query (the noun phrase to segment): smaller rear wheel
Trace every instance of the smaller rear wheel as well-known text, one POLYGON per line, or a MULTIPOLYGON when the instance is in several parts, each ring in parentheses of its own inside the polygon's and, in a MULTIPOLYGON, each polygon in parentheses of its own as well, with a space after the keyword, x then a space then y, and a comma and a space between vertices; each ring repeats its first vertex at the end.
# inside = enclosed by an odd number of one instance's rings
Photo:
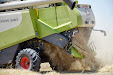
POLYGON ((40 67, 40 62, 41 64, 40 59, 40 58, 38 54, 35 50, 28 48, 29 49, 24 49, 18 53, 17 57, 16 58, 16 68, 21 69, 30 70, 35 71, 39 71, 40 67))

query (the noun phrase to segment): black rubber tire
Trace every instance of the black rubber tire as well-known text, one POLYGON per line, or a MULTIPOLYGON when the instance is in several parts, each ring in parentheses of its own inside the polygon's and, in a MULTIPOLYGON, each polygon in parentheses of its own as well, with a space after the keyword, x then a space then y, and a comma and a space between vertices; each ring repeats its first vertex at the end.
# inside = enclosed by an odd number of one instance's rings
POLYGON ((16 66, 14 66, 18 69, 23 69, 21 66, 21 60, 23 57, 27 57, 30 61, 30 65, 28 69, 26 70, 39 71, 41 62, 40 59, 39 55, 35 50, 28 48, 27 49, 23 49, 23 50, 19 52, 16 58, 16 66))

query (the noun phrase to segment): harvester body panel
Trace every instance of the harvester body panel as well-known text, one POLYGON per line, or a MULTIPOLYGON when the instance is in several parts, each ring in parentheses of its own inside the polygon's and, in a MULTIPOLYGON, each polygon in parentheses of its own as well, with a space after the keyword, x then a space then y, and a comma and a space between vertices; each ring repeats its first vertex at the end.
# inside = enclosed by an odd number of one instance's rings
POLYGON ((60 33, 64 31, 68 31, 69 30, 77 27, 81 25, 82 25, 82 18, 80 12, 76 9, 78 8, 74 8, 74 10, 69 10, 71 9, 66 6, 59 6, 57 7, 53 7, 49 8, 39 9, 39 19, 37 21, 37 26, 38 28, 42 28, 42 29, 38 29, 39 31, 39 37, 41 38, 45 37, 54 33, 60 33), (47 35, 47 31, 45 31, 47 30, 43 31, 42 30, 44 26, 45 28, 47 26, 50 30, 51 28, 52 33, 48 34, 47 35), (42 31, 43 33, 41 33, 42 31), (41 27, 38 27, 39 26, 41 27))
MULTIPOLYGON (((34 38, 43 39, 53 44, 62 48, 64 48, 69 41, 64 37, 66 36, 62 36, 60 33, 79 27, 93 27, 92 22, 91 24, 87 24, 83 23, 87 20, 89 21, 91 18, 91 17, 93 18, 92 20, 94 21, 94 15, 86 17, 88 16, 86 15, 93 14, 91 10, 88 14, 89 9, 90 10, 92 9, 86 8, 81 8, 81 9, 76 7, 72 10, 68 7, 66 6, 57 6, 55 7, 51 7, 38 9, 38 12, 37 9, 32 9, 20 11, 9 12, 1 13, 0 16, 0 49, 1 50, 9 47, 23 42, 34 38), (52 35, 57 34, 60 36, 59 37, 53 38, 53 36, 52 35), (52 36, 52 39, 56 41, 55 42, 51 41, 51 39, 47 37, 51 37, 52 36), (87 12, 83 11, 82 13, 82 9, 85 9, 86 11, 87 12), (84 20, 84 16, 86 16, 85 18, 84 20), (1 17, 2 15, 2 19, 1 17), (6 15, 7 14, 9 15, 6 15), (84 26, 85 25, 87 26, 84 26), (60 45, 61 44, 63 45, 60 45)), ((83 58, 74 48, 72 51, 73 53, 71 54, 75 56, 73 57, 83 58)))
POLYGON ((12 12, 4 13, 0 14, 0 50, 1 50, 8 47, 12 46, 25 41, 35 37, 35 33, 33 25, 31 19, 29 11, 28 10, 26 11, 22 11, 18 13, 19 12, 12 12), (14 14, 17 13, 16 15, 14 14))

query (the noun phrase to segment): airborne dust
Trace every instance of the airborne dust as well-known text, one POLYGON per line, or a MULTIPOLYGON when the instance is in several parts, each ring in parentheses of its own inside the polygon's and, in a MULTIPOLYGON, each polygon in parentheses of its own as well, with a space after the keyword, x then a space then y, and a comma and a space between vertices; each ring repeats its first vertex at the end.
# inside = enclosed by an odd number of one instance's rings
POLYGON ((44 42, 45 45, 46 43, 45 48, 45 52, 50 58, 50 63, 53 68, 55 67, 56 70, 61 71, 94 71, 98 70, 99 66, 99 64, 96 60, 94 56, 96 55, 94 53, 87 45, 90 35, 92 31, 92 28, 79 28, 80 32, 76 34, 76 36, 73 40, 73 47, 75 47, 75 48, 81 55, 85 57, 84 59, 76 58, 75 58, 72 56, 68 54, 66 54, 65 50, 61 49, 62 48, 57 47, 54 45, 47 42, 44 42))

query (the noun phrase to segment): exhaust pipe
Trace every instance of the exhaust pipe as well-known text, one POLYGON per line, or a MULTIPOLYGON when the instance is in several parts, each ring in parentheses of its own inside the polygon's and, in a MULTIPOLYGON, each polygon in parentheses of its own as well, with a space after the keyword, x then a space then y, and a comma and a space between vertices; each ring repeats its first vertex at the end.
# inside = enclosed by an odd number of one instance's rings
POLYGON ((74 9, 76 2, 73 0, 63 0, 70 8, 72 11, 74 9))
MULTIPOLYGON (((22 1, 10 3, 0 4, 0 10, 14 9, 17 8, 29 7, 34 6, 41 5, 54 3, 63 2, 63 0, 31 0, 29 1, 22 1)), ((71 0, 64 0, 64 2, 66 2, 68 6, 72 9, 73 9, 75 5, 75 1, 71 0)))

